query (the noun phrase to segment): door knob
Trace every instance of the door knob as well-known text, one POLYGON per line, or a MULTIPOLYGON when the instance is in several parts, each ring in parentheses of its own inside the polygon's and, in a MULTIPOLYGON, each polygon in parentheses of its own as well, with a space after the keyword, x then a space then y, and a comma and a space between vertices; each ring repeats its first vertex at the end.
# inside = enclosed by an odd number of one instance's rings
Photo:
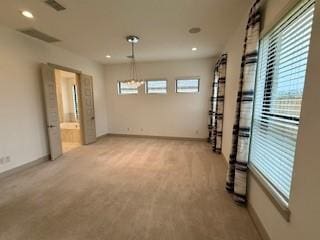
POLYGON ((91 120, 94 120, 95 118, 96 117, 91 117, 91 120))
POLYGON ((48 128, 54 128, 56 126, 52 125, 49 125, 48 128))

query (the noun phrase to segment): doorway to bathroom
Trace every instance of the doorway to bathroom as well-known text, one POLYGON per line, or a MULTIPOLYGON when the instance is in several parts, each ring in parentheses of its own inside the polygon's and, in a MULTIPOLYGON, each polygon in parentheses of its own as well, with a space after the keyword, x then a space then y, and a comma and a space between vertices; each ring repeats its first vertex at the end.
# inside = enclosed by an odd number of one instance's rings
POLYGON ((96 131, 93 86, 93 77, 89 75, 84 74, 80 71, 58 65, 47 63, 49 64, 41 64, 41 71, 43 86, 43 93, 45 106, 47 127, 49 148, 50 152, 50 159, 54 160, 60 157, 64 153, 83 145, 94 143, 96 140, 96 131))
POLYGON ((63 153, 67 152, 82 145, 81 126, 80 120, 79 97, 79 93, 78 91, 79 87, 78 83, 77 78, 78 77, 76 73, 69 72, 57 69, 55 69, 55 76, 56 90, 58 109, 60 125, 60 133, 62 148, 63 153))

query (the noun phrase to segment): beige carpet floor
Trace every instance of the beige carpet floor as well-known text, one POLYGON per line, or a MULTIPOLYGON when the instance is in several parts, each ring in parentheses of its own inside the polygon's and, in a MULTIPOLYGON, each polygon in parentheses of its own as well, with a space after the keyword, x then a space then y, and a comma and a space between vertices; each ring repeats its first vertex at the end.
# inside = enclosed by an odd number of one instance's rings
POLYGON ((93 145, 80 147, 67 153, 56 161, 41 164, 0 180, 0 240, 132 240, 157 239, 170 240, 202 240, 206 239, 225 240, 260 240, 257 231, 245 208, 236 205, 229 194, 224 190, 226 163, 221 157, 212 153, 209 144, 203 142, 121 137, 105 137, 93 145))

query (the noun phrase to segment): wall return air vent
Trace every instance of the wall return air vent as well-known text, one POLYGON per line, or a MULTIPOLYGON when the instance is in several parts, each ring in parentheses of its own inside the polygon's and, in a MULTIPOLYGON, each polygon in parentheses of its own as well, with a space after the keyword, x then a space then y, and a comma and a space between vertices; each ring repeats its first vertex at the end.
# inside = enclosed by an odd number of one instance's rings
POLYGON ((51 36, 37 30, 33 28, 29 28, 25 29, 18 29, 18 31, 23 33, 34 38, 35 38, 39 39, 48 43, 60 42, 61 40, 55 38, 51 36))
POLYGON ((66 9, 66 8, 56 1, 54 0, 46 0, 45 3, 49 5, 51 7, 57 11, 61 11, 66 9))

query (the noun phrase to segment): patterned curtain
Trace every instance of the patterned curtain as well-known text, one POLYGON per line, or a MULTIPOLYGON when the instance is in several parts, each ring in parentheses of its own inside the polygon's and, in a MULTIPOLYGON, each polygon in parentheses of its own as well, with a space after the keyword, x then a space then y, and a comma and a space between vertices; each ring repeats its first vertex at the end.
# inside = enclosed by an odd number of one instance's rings
POLYGON ((227 191, 234 193, 234 198, 237 203, 246 203, 247 187, 247 178, 250 137, 251 135, 251 125, 253 109, 253 100, 254 96, 255 80, 258 57, 260 26, 261 15, 260 17, 260 0, 257 0, 251 9, 246 29, 246 35, 244 45, 244 49, 242 58, 239 88, 237 99, 236 116, 233 128, 233 139, 231 152, 230 156, 226 187, 227 191))
POLYGON ((212 88, 212 94, 209 115, 209 126, 208 124, 209 131, 209 135, 208 142, 212 143, 212 147, 213 151, 217 153, 221 153, 222 141, 223 118, 224 104, 225 86, 226 76, 227 54, 223 54, 219 59, 216 64, 214 70, 214 78, 212 88))

